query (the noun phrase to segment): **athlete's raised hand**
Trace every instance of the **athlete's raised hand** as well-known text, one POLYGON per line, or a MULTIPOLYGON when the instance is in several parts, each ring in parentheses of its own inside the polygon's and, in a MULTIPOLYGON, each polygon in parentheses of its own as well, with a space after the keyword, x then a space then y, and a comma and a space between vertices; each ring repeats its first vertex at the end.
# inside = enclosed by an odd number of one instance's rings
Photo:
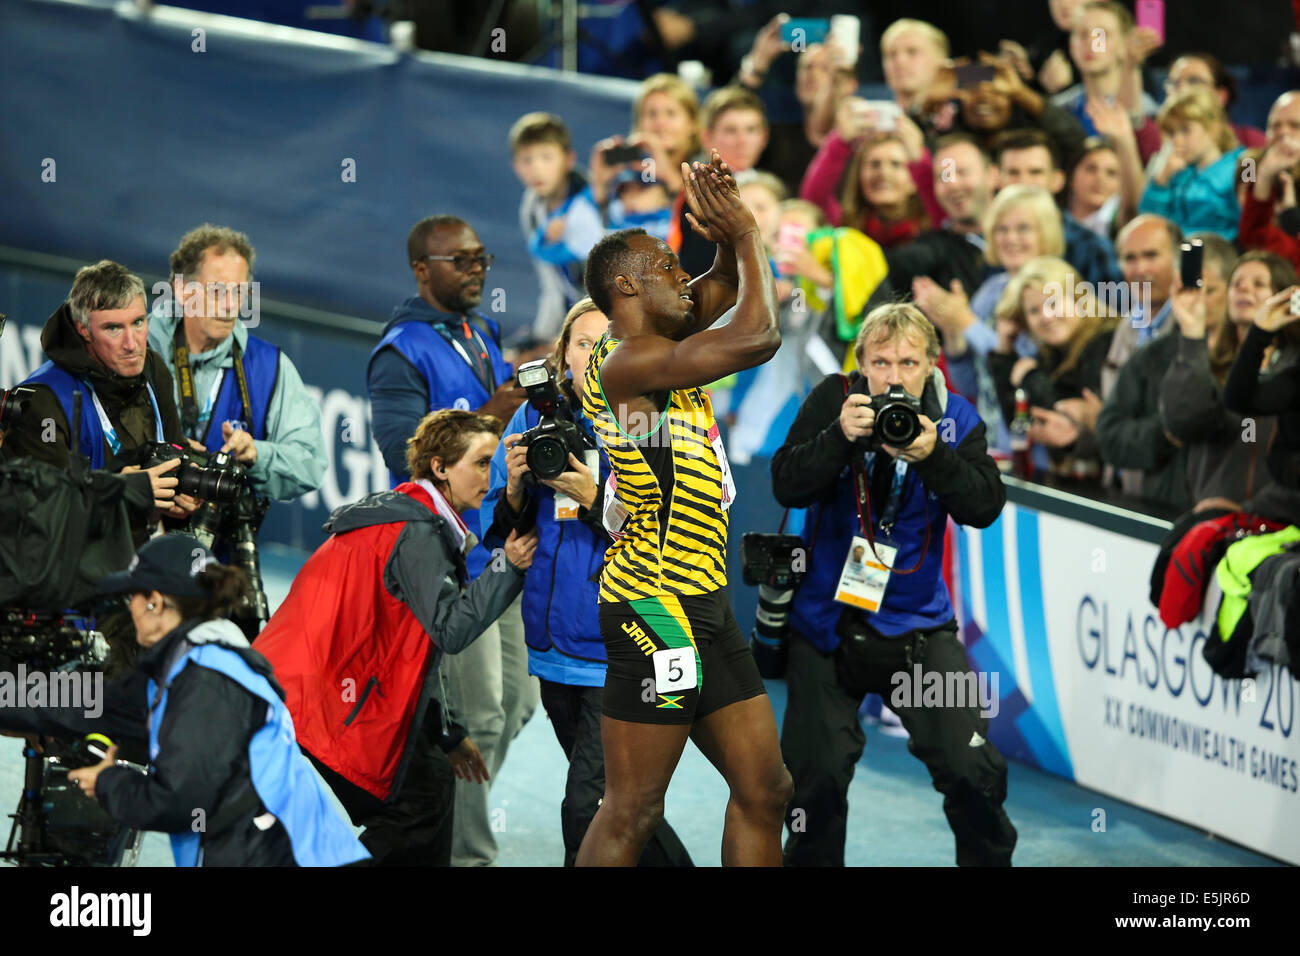
POLYGON ((696 233, 708 241, 730 246, 748 232, 758 233, 758 227, 752 213, 741 199, 734 177, 715 148, 710 163, 682 164, 684 186, 689 210, 686 215, 687 220, 696 233))

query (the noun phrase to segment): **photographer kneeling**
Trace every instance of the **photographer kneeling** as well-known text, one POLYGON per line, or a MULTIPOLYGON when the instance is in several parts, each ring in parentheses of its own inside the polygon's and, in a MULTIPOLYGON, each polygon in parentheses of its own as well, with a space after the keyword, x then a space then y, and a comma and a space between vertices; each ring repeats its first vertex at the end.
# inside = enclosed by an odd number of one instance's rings
MULTIPOLYGON (((512 529, 520 535, 535 527, 538 535, 537 557, 525 578, 522 606, 530 674, 539 677, 542 703, 569 764, 561 815, 566 866, 573 866, 584 835, 604 795, 605 777, 601 724, 607 654, 598 623, 598 577, 610 539, 602 524, 603 489, 610 465, 597 448, 592 424, 583 413, 584 371, 592 349, 606 330, 609 321, 588 296, 569 309, 550 363, 557 369, 553 377, 542 361, 521 366, 520 376, 530 396, 514 415, 492 463, 492 485, 481 512, 494 518, 484 536, 487 547, 495 549, 512 529)), ((690 856, 670 826, 663 821, 648 841, 639 861, 641 866, 692 866, 690 856)))
POLYGON ((866 693, 883 694, 910 734, 909 749, 927 765, 957 840, 957 865, 1009 865, 1017 834, 1002 808, 1006 787, 1006 762, 987 740, 987 723, 978 700, 923 701, 917 673, 945 675, 943 687, 976 687, 941 571, 947 518, 981 528, 994 523, 1006 499, 997 466, 987 452, 984 424, 970 402, 948 391, 934 363, 941 351, 933 327, 913 305, 900 303, 878 307, 865 318, 854 347, 862 374, 827 376, 808 397, 771 465, 775 498, 786 507, 810 507, 802 536, 809 550, 806 578, 794 596, 790 617, 787 681, 789 695, 781 740, 784 759, 794 778, 795 793, 789 807, 785 865, 843 865, 849 783, 866 741, 856 713, 866 693), (866 569, 853 568, 856 549, 862 548, 866 569))
POLYGON ((226 617, 245 597, 248 585, 242 571, 221 565, 192 535, 173 534, 153 539, 142 547, 127 570, 106 576, 99 589, 106 594, 130 594, 129 607, 139 644, 146 649, 135 670, 106 685, 101 716, 90 719, 82 708, 0 708, 0 729, 57 736, 105 733, 123 740, 148 739, 150 762, 148 775, 115 764, 117 746, 110 747, 100 764, 68 772, 68 777, 118 821, 131 828, 169 832, 176 866, 336 866, 364 860, 368 854, 330 803, 327 793, 297 746, 293 725, 270 667, 226 617))

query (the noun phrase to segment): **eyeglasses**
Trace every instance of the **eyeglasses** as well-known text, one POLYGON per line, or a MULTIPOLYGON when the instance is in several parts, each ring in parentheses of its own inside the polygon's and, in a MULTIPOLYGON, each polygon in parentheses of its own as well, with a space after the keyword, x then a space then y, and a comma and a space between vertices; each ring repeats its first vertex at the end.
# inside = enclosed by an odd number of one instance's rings
POLYGON ((1165 89, 1168 94, 1175 94, 1185 88, 1194 87, 1203 87, 1207 88, 1212 86, 1212 82, 1197 76, 1191 76, 1183 79, 1176 83, 1168 80, 1164 85, 1165 89))
POLYGON ((468 272, 475 265, 480 265, 485 272, 492 267, 494 260, 494 255, 485 253, 474 256, 459 254, 451 256, 427 255, 422 259, 426 260, 451 262, 456 270, 460 272, 468 272))

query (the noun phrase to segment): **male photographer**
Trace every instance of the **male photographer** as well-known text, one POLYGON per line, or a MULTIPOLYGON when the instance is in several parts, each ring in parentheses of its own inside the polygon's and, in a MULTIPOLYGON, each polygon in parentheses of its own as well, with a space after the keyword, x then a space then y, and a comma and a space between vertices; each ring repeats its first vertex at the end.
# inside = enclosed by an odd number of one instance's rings
POLYGON ((320 487, 327 466, 319 407, 307 391, 293 362, 277 347, 249 334, 240 317, 256 316, 249 294, 255 252, 246 235, 233 229, 205 224, 185 234, 169 259, 173 298, 163 298, 155 307, 149 327, 149 346, 163 359, 176 384, 176 395, 185 435, 210 452, 229 452, 247 471, 249 483, 257 495, 278 500, 291 499, 320 487))
POLYGON ((867 315, 857 337, 856 354, 862 374, 828 376, 807 398, 772 464, 774 495, 782 506, 811 508, 802 536, 811 548, 806 576, 792 603, 788 641, 788 703, 780 743, 796 787, 787 819, 791 832, 785 847, 785 865, 843 865, 848 787, 866 740, 856 712, 865 693, 884 694, 910 735, 909 749, 927 765, 957 840, 957 865, 1009 865, 1017 834, 1002 808, 1006 787, 1006 764, 987 738, 987 724, 977 700, 943 700, 940 706, 918 706, 920 691, 900 702, 895 693, 900 673, 914 683, 915 671, 967 675, 960 684, 975 686, 941 570, 947 517, 980 528, 994 523, 1006 499, 998 470, 987 452, 984 426, 971 403, 947 390, 934 364, 941 350, 932 326, 915 306, 899 303, 879 307, 867 315), (875 572, 863 575, 847 574, 859 546, 875 572), (899 448, 880 436, 881 432, 909 439, 899 448))
MULTIPOLYGON (((7 432, 2 450, 6 460, 26 458, 68 469, 72 449, 89 458, 91 468, 115 472, 136 472, 149 444, 156 442, 184 443, 184 436, 173 398, 171 378, 161 357, 148 348, 148 320, 143 282, 118 263, 104 260, 78 270, 67 300, 46 322, 40 340, 48 360, 21 384, 35 386, 20 424, 7 432), (81 392, 81 432, 73 439, 74 393, 81 392)), ((148 468, 153 488, 155 509, 163 515, 183 520, 199 506, 197 499, 176 493, 175 460, 148 468)), ((136 547, 147 539, 154 522, 138 512, 131 526, 136 547)))

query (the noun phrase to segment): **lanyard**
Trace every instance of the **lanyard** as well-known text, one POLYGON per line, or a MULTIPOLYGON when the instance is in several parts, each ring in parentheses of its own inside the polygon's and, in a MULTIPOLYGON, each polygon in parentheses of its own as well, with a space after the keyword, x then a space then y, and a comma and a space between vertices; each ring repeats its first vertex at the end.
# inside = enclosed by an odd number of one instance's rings
MULTIPOLYGON (((850 466, 855 482, 857 508, 861 528, 873 554, 879 561, 880 557, 875 550, 875 538, 872 527, 867 469, 862 462, 856 461, 850 466)), ((889 499, 882 514, 880 525, 882 533, 887 537, 891 533, 901 499, 901 491, 906 474, 906 462, 897 459, 889 499)), ((926 517, 925 539, 916 563, 912 568, 905 570, 894 569, 891 573, 910 574, 919 570, 929 550, 931 535, 928 504, 923 500, 922 504, 926 517)))
POLYGON ((480 367, 455 337, 450 333, 444 325, 435 323, 434 327, 455 350, 467 364, 490 395, 495 392, 496 385, 495 376, 490 364, 486 346, 477 330, 471 328, 467 321, 461 320, 465 339, 473 342, 482 361, 480 367))
MULTIPOLYGON (((879 524, 880 530, 885 537, 889 537, 896 520, 901 498, 901 494, 908 470, 908 464, 901 459, 896 459, 894 465, 894 473, 891 484, 890 495, 882 512, 879 524)), ((876 457, 874 451, 867 454, 866 472, 870 473, 874 467, 876 457)))
MULTIPOLYGON (((114 455, 118 454, 121 448, 121 443, 93 387, 88 380, 83 379, 82 384, 90 394, 95 408, 100 421, 102 430, 114 455)), ((146 381, 146 387, 154 413, 156 429, 156 441, 161 442, 165 441, 164 430, 158 405, 152 384, 146 381)))
MULTIPOLYGON (((225 377, 224 373, 218 374, 204 410, 200 414, 195 397, 194 377, 189 358, 189 352, 182 321, 177 325, 173 341, 174 360, 177 372, 177 383, 181 401, 182 420, 186 433, 198 440, 202 440, 199 428, 207 423, 225 377)), ((242 352, 236 339, 231 341, 232 365, 235 372, 243 413, 249 428, 253 428, 253 417, 245 373, 242 363, 242 352)))

